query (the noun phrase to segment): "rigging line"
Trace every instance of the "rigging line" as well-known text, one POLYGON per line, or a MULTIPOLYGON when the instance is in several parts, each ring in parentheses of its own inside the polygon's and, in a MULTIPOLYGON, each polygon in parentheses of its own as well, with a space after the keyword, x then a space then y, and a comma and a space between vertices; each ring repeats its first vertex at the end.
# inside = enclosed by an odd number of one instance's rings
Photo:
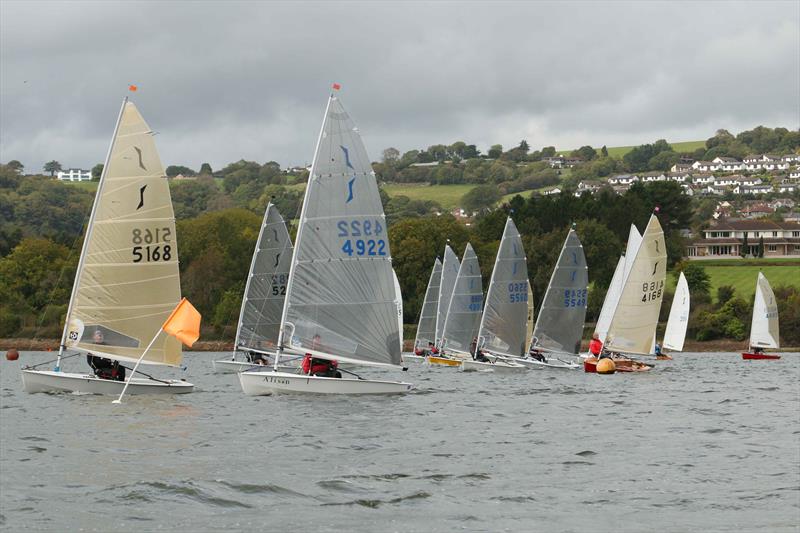
MULTIPOLYGON (((145 376, 154 381, 161 382, 161 383, 170 384, 170 381, 167 381, 156 378, 138 369, 134 372, 145 376)), ((124 365, 119 365, 123 368, 133 371, 131 368, 124 365)))
MULTIPOLYGON (((34 369, 40 366, 52 363, 57 361, 59 359, 55 359, 51 360, 40 363, 33 365, 29 365, 22 368, 24 369, 34 369)), ((72 354, 67 356, 62 356, 61 358, 62 360, 82 354, 82 352, 76 352, 72 354)))

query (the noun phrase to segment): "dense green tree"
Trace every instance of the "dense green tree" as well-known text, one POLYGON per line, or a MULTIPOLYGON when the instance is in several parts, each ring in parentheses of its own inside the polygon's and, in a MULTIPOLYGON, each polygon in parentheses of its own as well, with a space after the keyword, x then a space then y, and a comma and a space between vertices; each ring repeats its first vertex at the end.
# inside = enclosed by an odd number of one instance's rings
POLYGON ((609 153, 607 148, 604 144, 601 149, 601 156, 604 157, 608 157, 609 153))
POLYGON ((166 168, 165 172, 168 177, 174 177, 178 175, 189 176, 195 176, 196 172, 192 169, 188 167, 180 165, 171 165, 166 168))
POLYGON ((98 163, 93 167, 91 171, 91 175, 93 180, 98 180, 101 178, 104 167, 104 163, 98 163))
POLYGON ((709 295, 710 291, 710 278, 703 265, 697 262, 683 261, 676 265, 673 273, 676 278, 682 271, 686 279, 689 290, 693 297, 697 294, 709 295))
POLYGON ((463 208, 468 212, 481 211, 492 207, 501 197, 497 187, 489 185, 480 185, 467 192, 462 198, 461 203, 463 208))
POLYGON ((209 163, 202 163, 199 173, 200 175, 204 175, 211 176, 213 173, 212 169, 209 163))
POLYGON ((586 145, 572 152, 572 156, 576 157, 580 157, 583 161, 590 161, 597 158, 597 151, 592 146, 586 145))
POLYGON ((390 163, 392 164, 397 162, 400 156, 400 152, 396 148, 391 147, 384 149, 382 155, 384 163, 390 163))
POLYGON ((7 163, 7 166, 13 170, 18 173, 22 173, 24 166, 20 161, 16 160, 12 160, 7 163))
POLYGON ((52 160, 45 164, 43 168, 45 172, 49 172, 51 177, 53 177, 55 173, 62 170, 61 164, 57 160, 52 160))
POLYGON ((500 144, 496 144, 491 146, 487 154, 490 159, 497 159, 502 155, 503 151, 503 147, 500 144))

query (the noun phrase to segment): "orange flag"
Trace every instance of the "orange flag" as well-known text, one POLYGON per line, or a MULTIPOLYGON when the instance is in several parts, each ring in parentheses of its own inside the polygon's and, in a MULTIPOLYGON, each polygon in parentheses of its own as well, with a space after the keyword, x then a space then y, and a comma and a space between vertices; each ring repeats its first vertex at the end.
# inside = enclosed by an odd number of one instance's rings
POLYGON ((162 329, 167 333, 177 338, 189 347, 192 347, 193 343, 198 340, 200 333, 201 315, 185 297, 181 301, 163 324, 162 329))
POLYGON ((138 88, 136 85, 131 84, 130 86, 129 84, 129 91, 134 92, 136 92, 138 88))

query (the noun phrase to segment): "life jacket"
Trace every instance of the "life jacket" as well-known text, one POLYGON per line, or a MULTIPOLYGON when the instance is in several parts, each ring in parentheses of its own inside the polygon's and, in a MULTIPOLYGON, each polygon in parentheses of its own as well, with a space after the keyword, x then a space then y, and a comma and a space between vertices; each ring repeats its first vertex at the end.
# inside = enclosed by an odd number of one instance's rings
POLYGON ((424 350, 421 348, 416 348, 414 352, 416 356, 417 355, 420 356, 420 355, 424 355, 424 350))
POLYGON ((590 352, 594 355, 597 356, 601 353, 603 346, 603 342, 598 339, 593 339, 590 343, 589 348, 590 352))
POLYGON ((330 361, 323 359, 313 358, 307 353, 302 362, 302 369, 304 374, 325 374, 336 368, 338 365, 338 361, 330 361))

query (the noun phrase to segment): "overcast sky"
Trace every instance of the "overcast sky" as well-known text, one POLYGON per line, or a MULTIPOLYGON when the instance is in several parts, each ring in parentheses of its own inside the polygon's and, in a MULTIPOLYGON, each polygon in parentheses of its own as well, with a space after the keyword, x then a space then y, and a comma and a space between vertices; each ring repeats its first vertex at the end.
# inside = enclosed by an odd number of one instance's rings
POLYGON ((315 3, 217 2, 17 2, 0 0, 0 161, 19 159, 31 173, 53 158, 66 167, 88 168, 104 159, 121 100, 132 82, 140 88, 131 96, 154 131, 164 165, 184 164, 197 169, 205 161, 215 169, 235 160, 278 161, 284 166, 310 162, 331 82, 341 82, 340 98, 359 127, 371 157, 377 161, 386 146, 406 150, 463 140, 485 151, 496 142, 509 148, 525 138, 532 148, 643 144, 663 137, 672 142, 705 139, 722 127, 734 133, 760 125, 800 128, 800 2, 616 3, 603 2, 315 3))

